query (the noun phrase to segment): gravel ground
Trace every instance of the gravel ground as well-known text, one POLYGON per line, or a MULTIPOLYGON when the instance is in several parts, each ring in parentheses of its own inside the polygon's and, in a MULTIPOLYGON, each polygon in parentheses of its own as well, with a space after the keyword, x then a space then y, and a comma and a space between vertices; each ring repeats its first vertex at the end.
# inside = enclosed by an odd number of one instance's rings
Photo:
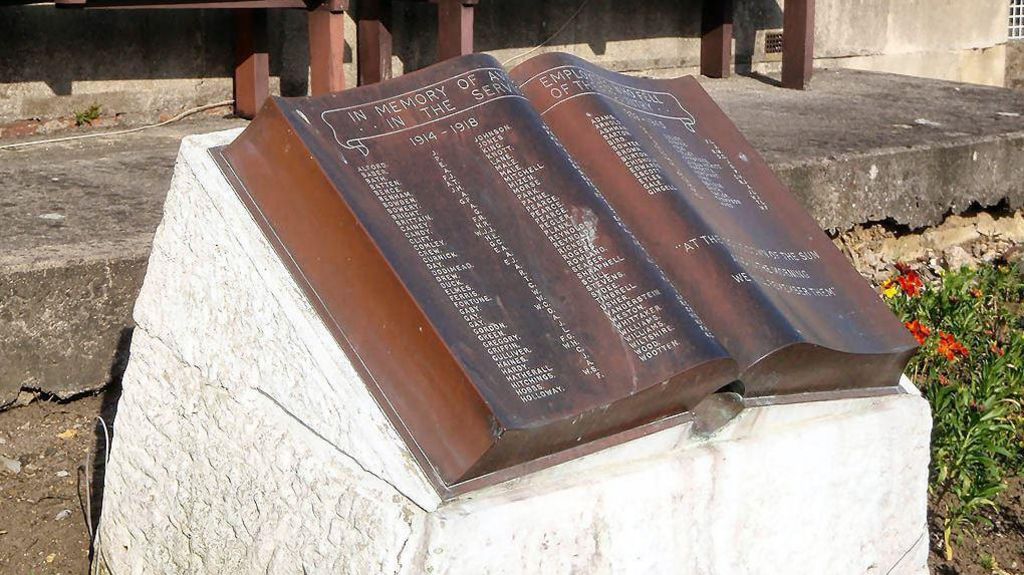
POLYGON ((955 268, 1000 260, 1019 261, 1024 243, 1024 212, 1004 209, 970 211, 962 215, 949 216, 940 225, 915 231, 882 223, 857 227, 834 238, 835 244, 844 252, 861 274, 877 285, 896 274, 896 262, 905 262, 926 273, 937 275, 944 268, 955 268))
POLYGON ((103 393, 64 403, 41 400, 0 413, 0 573, 15 575, 30 574, 56 574, 75 575, 88 573, 90 548, 89 519, 96 520, 99 516, 103 474, 102 462, 106 444, 97 416, 111 422, 116 405, 117 389, 112 388, 103 393))

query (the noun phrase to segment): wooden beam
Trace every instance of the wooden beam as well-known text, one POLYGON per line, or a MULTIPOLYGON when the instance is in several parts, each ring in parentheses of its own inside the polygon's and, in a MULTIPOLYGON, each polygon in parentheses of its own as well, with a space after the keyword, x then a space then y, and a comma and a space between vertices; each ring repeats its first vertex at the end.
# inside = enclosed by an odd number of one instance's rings
POLYGON ((267 50, 267 9, 243 9, 234 12, 235 32, 235 57, 234 88, 235 114, 245 118, 253 118, 269 95, 269 58, 267 50))
POLYGON ((806 89, 812 77, 814 33, 814 13, 815 9, 814 0, 786 0, 784 7, 784 14, 782 82, 783 87, 802 90, 806 89))
POLYGON ((732 0, 704 0, 702 7, 701 34, 701 57, 700 61, 701 75, 717 78, 724 78, 730 76, 732 59, 733 21, 733 6, 732 0))
POLYGON ((390 27, 391 0, 362 0, 358 3, 357 24, 357 37, 358 53, 357 64, 358 84, 363 85, 375 83, 392 78, 392 38, 390 27))
POLYGON ((473 53, 473 26, 474 6, 475 2, 468 2, 464 0, 438 0, 438 61, 473 53))
POLYGON ((76 8, 108 10, 141 10, 200 9, 227 9, 236 10, 265 8, 270 9, 304 9, 308 7, 303 0, 233 0, 215 1, 187 0, 58 0, 56 4, 57 8, 76 8))
POLYGON ((344 60, 344 11, 334 10, 325 5, 312 10, 308 14, 308 28, 310 59, 310 94, 316 96, 344 90, 345 84, 343 64, 344 60))

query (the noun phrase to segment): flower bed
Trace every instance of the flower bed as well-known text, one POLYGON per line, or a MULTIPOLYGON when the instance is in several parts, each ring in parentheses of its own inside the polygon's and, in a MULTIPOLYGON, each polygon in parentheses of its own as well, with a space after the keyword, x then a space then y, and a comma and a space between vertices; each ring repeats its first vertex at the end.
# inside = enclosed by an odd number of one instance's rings
POLYGON ((932 406, 934 423, 932 439, 931 498, 934 524, 940 527, 944 558, 952 561, 955 547, 999 510, 999 496, 1006 488, 1008 479, 1024 470, 1024 408, 1021 403, 1024 379, 1024 272, 1020 266, 1003 263, 944 272, 928 278, 905 264, 897 265, 897 274, 881 285, 881 293, 922 346, 907 371, 932 406))

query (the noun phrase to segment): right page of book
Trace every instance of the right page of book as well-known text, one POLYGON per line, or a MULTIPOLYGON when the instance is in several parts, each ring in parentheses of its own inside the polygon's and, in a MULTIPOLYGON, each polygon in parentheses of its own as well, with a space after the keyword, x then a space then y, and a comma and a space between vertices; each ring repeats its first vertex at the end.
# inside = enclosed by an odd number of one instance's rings
POLYGON ((748 397, 894 386, 917 345, 865 280, 855 270, 696 80, 690 77, 667 80, 637 78, 611 72, 568 54, 548 53, 525 62, 510 73, 553 132, 625 223, 739 364, 748 397))

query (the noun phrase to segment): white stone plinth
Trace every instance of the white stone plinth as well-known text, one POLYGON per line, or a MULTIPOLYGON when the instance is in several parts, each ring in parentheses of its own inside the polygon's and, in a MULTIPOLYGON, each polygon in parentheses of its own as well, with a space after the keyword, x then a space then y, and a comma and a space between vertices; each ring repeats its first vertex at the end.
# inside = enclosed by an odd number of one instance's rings
POLYGON ((430 575, 670 574, 926 574, 927 545, 925 509, 930 418, 927 403, 908 387, 903 395, 750 408, 709 438, 697 437, 686 423, 525 477, 441 502, 399 437, 210 158, 206 148, 231 141, 236 131, 185 139, 135 315, 137 320, 106 480, 99 544, 102 558, 117 575, 167 573, 199 574, 294 573, 430 575))

